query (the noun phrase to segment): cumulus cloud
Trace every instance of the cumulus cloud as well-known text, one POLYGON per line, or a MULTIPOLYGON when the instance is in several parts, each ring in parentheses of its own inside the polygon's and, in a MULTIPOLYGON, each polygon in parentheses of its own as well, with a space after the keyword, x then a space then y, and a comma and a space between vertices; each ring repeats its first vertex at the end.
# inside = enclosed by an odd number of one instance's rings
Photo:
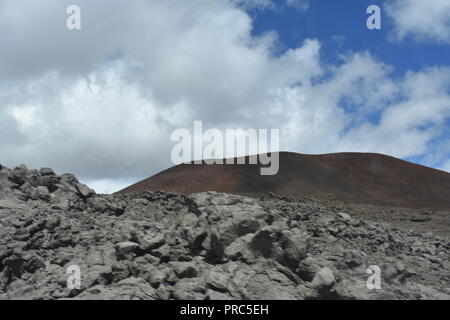
POLYGON ((419 41, 434 41, 442 43, 450 43, 450 2, 447 0, 435 0, 431 1, 415 0, 391 0, 384 3, 389 16, 392 18, 395 28, 395 35, 397 39, 402 40, 409 37, 419 41))
POLYGON ((135 1, 131 3, 116 0, 78 1, 82 14, 82 30, 70 31, 65 28, 66 8, 71 2, 63 0, 23 1, 17 2, 0 0, 0 35, 2 42, 0 65, 0 162, 11 167, 24 162, 31 167, 51 166, 60 172, 67 171, 75 173, 98 191, 111 192, 170 166, 171 132, 178 127, 192 128, 194 120, 204 120, 205 127, 230 128, 281 128, 281 149, 299 152, 372 151, 403 157, 422 155, 430 150, 429 143, 441 134, 449 115, 449 93, 450 73, 448 68, 436 67, 406 74, 399 78, 392 77, 392 68, 375 59, 367 52, 351 53, 337 65, 326 65, 321 59, 321 43, 315 39, 307 39, 297 48, 274 55, 277 39, 276 33, 252 36, 252 19, 237 1, 193 0, 135 1))
POLYGON ((51 165, 59 170, 71 170, 85 179, 121 178, 125 176, 141 177, 169 165, 170 130, 198 118, 215 125, 234 120, 243 109, 258 105, 263 101, 267 88, 287 85, 317 71, 319 62, 310 60, 317 47, 312 41, 277 58, 271 55, 275 37, 269 34, 261 37, 251 37, 251 19, 244 11, 230 2, 194 0, 188 4, 183 1, 136 1, 133 5, 120 1, 79 1, 82 15, 82 31, 70 31, 65 28, 66 8, 71 2, 46 0, 38 4, 27 1, 17 3, 1 1, 1 34, 3 45, 0 62, 1 76, 0 99, 2 107, 2 162, 12 165, 20 161, 33 166, 51 165))
MULTIPOLYGON (((347 151, 378 152, 404 158, 421 155, 429 150, 429 143, 435 138, 444 133, 446 126, 444 121, 450 117, 450 96, 448 90, 450 83, 450 68, 431 68, 414 73, 410 72, 399 79, 395 79, 390 76, 391 68, 377 61, 368 53, 360 54, 358 53, 349 58, 335 70, 330 78, 318 84, 279 89, 275 95, 273 104, 279 106, 279 115, 284 114, 284 119, 280 119, 278 123, 283 123, 282 132, 290 148, 306 152, 317 153, 347 151)), ((448 152, 441 155, 448 158, 448 152)))

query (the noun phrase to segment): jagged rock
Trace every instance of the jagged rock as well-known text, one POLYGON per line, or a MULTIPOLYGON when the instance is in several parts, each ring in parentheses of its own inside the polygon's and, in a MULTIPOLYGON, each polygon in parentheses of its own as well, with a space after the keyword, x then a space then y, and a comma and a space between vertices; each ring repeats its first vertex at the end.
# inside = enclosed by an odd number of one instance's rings
POLYGON ((280 300, 295 300, 301 298, 302 294, 293 288, 296 286, 288 285, 290 282, 285 276, 278 274, 278 277, 273 279, 268 275, 263 273, 259 273, 253 276, 252 276, 247 285, 248 289, 247 288, 248 299, 257 299, 280 300))
MULTIPOLYGON (((39 193, 37 189, 38 188, 36 188, 28 182, 26 182, 19 188, 23 191, 24 195, 24 199, 25 201, 29 199, 35 200, 39 198, 39 193)), ((47 190, 48 192, 48 189, 47 190)))
POLYGON ((174 285, 172 293, 173 298, 181 300, 204 300, 206 291, 206 286, 202 278, 184 278, 179 281, 174 285))
POLYGON ((206 299, 211 300, 232 300, 233 298, 228 294, 219 292, 214 290, 208 289, 206 293, 206 299))
POLYGON ((223 240, 218 237, 217 233, 213 232, 210 236, 210 251, 212 255, 218 258, 223 258, 225 254, 225 246, 223 240))
POLYGON ((450 280, 448 276, 450 248, 448 239, 436 234, 393 228, 388 225, 358 219, 358 211, 350 211, 345 207, 337 209, 315 200, 269 197, 259 200, 235 195, 209 192, 185 196, 160 192, 145 192, 126 195, 97 195, 70 173, 58 176, 50 169, 32 170, 22 165, 14 169, 0 168, 0 299, 450 299, 450 280), (366 267, 376 264, 382 269, 381 290, 368 290, 366 267), (81 290, 67 289, 67 266, 79 266, 81 274, 81 290))
POLYGON ((297 269, 297 273, 300 277, 302 279, 306 281, 312 281, 315 275, 320 269, 321 268, 319 263, 312 257, 307 257, 299 264, 297 269))
POLYGON ((190 278, 195 277, 197 276, 199 271, 195 263, 191 262, 172 262, 171 265, 175 274, 178 278, 190 278))
POLYGON ((166 277, 166 270, 162 270, 152 265, 146 267, 148 268, 148 273, 145 279, 155 288, 158 288, 163 282, 166 277))
POLYGON ((38 197, 43 200, 49 200, 50 198, 50 193, 47 187, 42 186, 38 186, 36 189, 38 197))
POLYGON ((312 287, 319 291, 326 290, 330 289, 334 284, 335 282, 335 278, 333 272, 330 268, 326 267, 325 267, 321 269, 315 274, 315 275, 311 284, 311 288, 312 287))
POLYGON ((122 242, 117 244, 116 243, 115 250, 116 248, 116 253, 119 259, 123 259, 130 255, 131 254, 136 252, 140 245, 134 242, 122 242))
POLYGON ((194 250, 200 250, 202 247, 203 242, 207 236, 207 232, 204 229, 200 228, 188 228, 184 227, 182 231, 182 237, 187 240, 189 247, 194 250))
POLYGON ((237 239, 232 243, 225 249, 225 254, 229 259, 233 259, 234 260, 239 259, 248 262, 252 261, 255 258, 252 251, 249 250, 249 247, 250 243, 254 236, 254 234, 248 234, 244 236, 237 239))
POLYGON ((95 191, 91 189, 85 185, 83 184, 78 183, 75 185, 78 192, 80 196, 81 196, 84 198, 88 198, 96 193, 95 192, 95 191))
POLYGON ((45 264, 44 260, 40 257, 36 255, 33 255, 31 256, 25 260, 24 264, 24 268, 27 272, 32 273, 41 268, 45 268, 45 264))
POLYGON ((29 172, 27 167, 25 165, 21 165, 17 167, 10 171, 8 171, 8 178, 15 184, 20 186, 24 184, 26 181, 26 176, 29 172))
POLYGON ((39 186, 48 188, 49 191, 52 192, 56 191, 58 188, 58 184, 60 180, 60 178, 59 176, 49 175, 44 175, 46 176, 41 176, 37 177, 37 184, 38 188, 39 186))
POLYGON ((229 280, 226 274, 222 272, 219 272, 215 270, 210 270, 206 275, 206 282, 209 288, 221 292, 225 292, 229 291, 229 280))
POLYGON ((281 243, 283 251, 283 259, 288 266, 295 269, 299 264, 306 256, 308 244, 308 239, 304 237, 299 236, 295 236, 291 231, 284 231, 282 234, 281 243))
POLYGON ((270 228, 264 227, 266 228, 262 228, 259 232, 255 234, 251 241, 251 246, 256 252, 260 253, 263 257, 268 258, 272 255, 273 251, 273 247, 274 237, 273 230, 270 228))
POLYGON ((132 232, 132 239, 137 242, 140 246, 140 250, 143 252, 149 252, 160 247, 164 244, 165 244, 165 237, 161 230, 157 230, 159 231, 148 232, 150 231, 140 232, 142 231, 136 232, 132 232))
POLYGON ((39 171, 40 176, 53 176, 55 175, 54 171, 50 168, 41 168, 39 171))
POLYGON ((164 244, 164 245, 160 247, 157 249, 151 251, 151 254, 167 262, 170 261, 171 248, 168 244, 164 244))
POLYGON ((112 282, 117 282, 127 278, 131 275, 129 264, 125 261, 117 261, 119 262, 114 262, 112 266, 111 265, 111 270, 112 282))
POLYGON ((156 295, 154 290, 144 279, 130 277, 110 286, 98 285, 92 287, 78 295, 75 299, 84 300, 142 300, 155 299, 156 295))
POLYGON ((363 257, 361 253, 357 250, 349 250, 344 253, 344 258, 345 262, 349 268, 355 268, 363 264, 363 257))

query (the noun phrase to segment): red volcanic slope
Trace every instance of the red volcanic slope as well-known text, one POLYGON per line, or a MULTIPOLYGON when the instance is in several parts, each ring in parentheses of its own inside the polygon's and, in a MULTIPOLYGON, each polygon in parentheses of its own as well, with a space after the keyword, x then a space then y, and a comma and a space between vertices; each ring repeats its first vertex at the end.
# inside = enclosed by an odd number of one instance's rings
POLYGON ((271 192, 277 195, 321 198, 329 196, 344 201, 421 209, 450 210, 450 173, 415 164, 385 155, 368 153, 342 153, 318 155, 310 155, 281 152, 279 171, 275 176, 260 176, 260 165, 229 165, 183 164, 170 168, 120 191, 122 194, 145 190, 154 191, 158 190, 184 194, 207 191, 214 191, 238 194, 256 197, 271 192))

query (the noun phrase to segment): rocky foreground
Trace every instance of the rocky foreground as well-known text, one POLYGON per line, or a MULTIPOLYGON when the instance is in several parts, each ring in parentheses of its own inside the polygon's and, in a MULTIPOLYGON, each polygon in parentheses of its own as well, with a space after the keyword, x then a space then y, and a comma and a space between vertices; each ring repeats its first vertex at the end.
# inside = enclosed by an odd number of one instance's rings
POLYGON ((267 197, 260 200, 227 194, 208 192, 186 196, 157 192, 145 192, 126 195, 98 195, 69 174, 58 176, 50 169, 30 170, 23 165, 12 170, 0 166, 0 299, 450 299, 450 244, 447 238, 392 228, 386 224, 358 220, 349 214, 307 199, 283 199, 267 197), (381 267, 381 289, 368 289, 367 284, 369 274, 365 271, 370 264, 381 267), (81 288, 72 290, 67 287, 68 267, 77 265, 81 272, 81 288))

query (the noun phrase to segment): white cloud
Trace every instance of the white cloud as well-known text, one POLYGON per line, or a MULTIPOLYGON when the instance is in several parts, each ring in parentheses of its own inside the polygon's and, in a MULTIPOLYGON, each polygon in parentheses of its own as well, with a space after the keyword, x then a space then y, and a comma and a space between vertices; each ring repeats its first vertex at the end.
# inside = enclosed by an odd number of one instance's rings
POLYGON ((136 1, 132 4, 121 1, 78 1, 82 11, 82 30, 78 33, 65 29, 65 1, 47 0, 38 3, 30 1, 0 1, 0 35, 3 45, 0 54, 0 132, 1 163, 10 166, 25 163, 31 167, 51 166, 59 172, 71 171, 100 192, 110 192, 140 178, 144 178, 170 166, 171 132, 176 127, 192 128, 193 120, 202 120, 207 127, 281 128, 282 149, 299 152, 370 151, 406 157, 424 154, 430 151, 429 143, 441 134, 445 119, 449 118, 450 69, 436 67, 394 78, 390 68, 367 53, 353 53, 336 66, 325 65, 320 58, 320 41, 312 39, 307 40, 299 47, 275 56, 276 33, 257 37, 252 36, 252 19, 243 9, 230 1, 194 0, 136 1), (18 37, 12 30, 20 31, 23 37, 18 37), (378 113, 378 121, 368 121, 378 113))
POLYGON ((307 10, 309 7, 309 1, 307 0, 286 0, 286 4, 290 7, 296 8, 297 9, 303 11, 307 10))
MULTIPOLYGON (((298 114, 294 119, 303 118, 300 125, 293 119, 290 124, 293 141, 297 141, 298 149, 316 153, 335 151, 353 151, 378 152, 400 157, 410 157, 426 154, 430 149, 429 143, 435 138, 442 134, 446 127, 445 120, 450 118, 450 96, 447 89, 450 84, 450 68, 434 68, 415 73, 408 73, 401 79, 391 79, 384 66, 376 63, 370 56, 356 56, 338 69, 331 80, 309 89, 299 88, 296 93, 297 100, 284 103, 293 105, 292 112, 296 112, 294 106, 297 105, 298 114), (352 105, 358 106, 356 110, 346 110, 339 106, 347 101, 352 100, 352 105), (375 110, 374 105, 379 104, 377 121, 369 121, 375 110)), ((444 158, 449 154, 443 154, 444 158)))
POLYGON ((368 54, 356 54, 334 70, 331 78, 318 84, 288 88, 278 90, 270 104, 278 106, 278 113, 270 116, 279 116, 278 122, 283 123, 282 132, 287 149, 305 152, 316 153, 347 151, 379 152, 399 157, 410 157, 425 154, 430 148, 429 143, 441 134, 445 128, 445 120, 450 118, 450 96, 447 90, 450 84, 450 68, 433 68, 414 73, 410 72, 400 79, 393 79, 390 75, 390 68, 376 61, 368 54), (370 117, 376 117, 377 120, 370 121, 370 117), (345 104, 351 108, 343 108, 345 104))
POLYGON ((14 118, 19 126, 22 127, 28 127, 32 125, 34 121, 34 119, 36 112, 36 107, 34 106, 28 106, 24 105, 26 106, 13 107, 15 106, 10 107, 11 109, 11 113, 14 118))
POLYGON ((446 171, 450 173, 450 160, 448 160, 444 165, 442 168, 442 170, 446 171))
POLYGON ((395 34, 397 39, 401 40, 407 37, 411 37, 416 40, 421 41, 434 41, 442 43, 450 43, 450 0, 434 0, 430 1, 418 0, 390 0, 385 3, 385 7, 389 16, 393 19, 395 30, 395 34))
POLYGON ((312 41, 279 57, 274 57, 271 52, 276 38, 272 33, 262 37, 251 37, 251 19, 244 11, 226 1, 211 1, 195 0, 188 3, 178 0, 150 2, 137 0, 133 5, 119 1, 79 1, 82 17, 82 29, 79 33, 65 29, 66 7, 70 2, 47 0, 39 4, 29 1, 17 3, 2 1, 0 13, 2 45, 0 64, 1 73, 0 102, 6 112, 0 118, 9 125, 0 126, 2 150, 1 162, 11 166, 23 162, 33 167, 51 166, 60 171, 70 170, 85 180, 146 176, 170 164, 170 130, 176 127, 189 125, 193 119, 199 118, 214 125, 232 122, 242 110, 260 105, 270 87, 287 86, 320 71, 317 42, 312 41), (19 37, 10 30, 18 30, 24 37, 19 37))
POLYGON ((135 181, 137 180, 129 179, 119 179, 115 178, 117 179, 107 179, 81 180, 81 182, 87 185, 91 188, 95 190, 99 193, 110 194, 116 192, 125 188, 137 182, 135 181))

